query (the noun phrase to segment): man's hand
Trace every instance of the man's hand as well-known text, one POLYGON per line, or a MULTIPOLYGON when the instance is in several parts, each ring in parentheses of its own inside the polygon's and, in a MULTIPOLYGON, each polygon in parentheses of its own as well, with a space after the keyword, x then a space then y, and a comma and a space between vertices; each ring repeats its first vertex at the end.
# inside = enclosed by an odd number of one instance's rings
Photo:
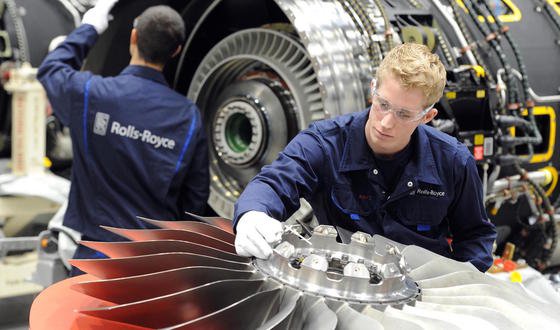
POLYGON ((282 224, 277 220, 273 219, 263 212, 255 211, 250 211, 241 216, 237 224, 237 232, 235 240, 235 246, 237 254, 248 257, 253 256, 263 259, 267 259, 271 255, 273 251, 270 244, 280 240, 283 232, 282 224))
POLYGON ((113 7, 119 0, 98 0, 95 6, 87 11, 84 15, 82 19, 82 24, 89 24, 93 26, 96 30, 98 34, 102 34, 107 28, 109 23, 109 13, 113 7))

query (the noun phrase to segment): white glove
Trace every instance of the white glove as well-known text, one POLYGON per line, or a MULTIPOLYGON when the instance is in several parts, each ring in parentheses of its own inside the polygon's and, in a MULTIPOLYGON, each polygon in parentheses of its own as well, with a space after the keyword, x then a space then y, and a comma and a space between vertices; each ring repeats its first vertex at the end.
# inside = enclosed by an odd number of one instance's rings
POLYGON ((283 228, 281 223, 262 212, 256 211, 250 211, 242 215, 237 224, 237 232, 235 240, 235 247, 238 255, 249 257, 252 256, 263 259, 267 259, 271 256, 273 251, 270 244, 280 240, 282 236, 283 228))
POLYGON ((107 28, 109 23, 109 13, 113 7, 119 0, 98 0, 94 7, 88 10, 84 15, 82 19, 82 24, 89 24, 93 26, 96 30, 98 34, 102 34, 107 28))

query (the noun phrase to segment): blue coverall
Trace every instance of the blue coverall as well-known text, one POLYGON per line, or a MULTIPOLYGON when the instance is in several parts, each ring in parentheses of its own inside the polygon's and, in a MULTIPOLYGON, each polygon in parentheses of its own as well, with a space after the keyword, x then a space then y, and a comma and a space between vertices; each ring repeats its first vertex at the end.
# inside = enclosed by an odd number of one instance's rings
POLYGON ((309 201, 320 224, 339 226, 352 232, 359 231, 371 234, 379 234, 401 243, 418 245, 441 255, 461 261, 469 261, 482 272, 492 265, 492 246, 496 236, 494 225, 488 220, 483 203, 482 188, 475 162, 468 149, 454 138, 425 125, 420 125, 411 136, 411 156, 393 190, 389 192, 365 137, 364 127, 370 110, 367 110, 317 122, 298 134, 272 164, 265 167, 247 186, 235 205, 234 227, 242 214, 252 210, 261 211, 276 219, 284 220, 299 208, 299 199, 304 198, 309 201), (451 246, 447 240, 449 234, 453 237, 451 246))
MULTIPOLYGON (((47 56, 39 69, 38 78, 45 88, 55 114, 63 124, 70 128, 74 155, 68 208, 64 218, 64 225, 81 232, 85 239, 104 241, 123 239, 101 228, 100 225, 140 229, 148 226, 136 216, 168 220, 181 218, 185 211, 200 213, 204 211, 209 193, 209 173, 207 145, 200 114, 195 104, 168 87, 162 72, 143 66, 128 66, 118 76, 104 78, 86 71, 79 71, 87 54, 99 37, 92 25, 84 24, 71 33, 66 40, 47 56)), ((91 254, 79 256, 79 251, 75 258, 96 256, 91 254)))

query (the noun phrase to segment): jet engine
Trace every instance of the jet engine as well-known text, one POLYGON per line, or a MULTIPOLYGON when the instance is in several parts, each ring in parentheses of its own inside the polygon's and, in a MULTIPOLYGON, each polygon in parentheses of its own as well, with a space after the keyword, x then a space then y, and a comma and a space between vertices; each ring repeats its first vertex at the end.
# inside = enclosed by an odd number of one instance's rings
MULTIPOLYGON (((92 50, 85 68, 103 75, 116 75, 128 62, 128 37, 134 18, 150 5, 167 4, 181 12, 187 25, 187 38, 180 56, 165 68, 165 74, 173 88, 196 102, 201 110, 210 142, 211 192, 210 205, 217 214, 228 217, 232 215, 234 202, 250 179, 266 164, 270 163, 294 135, 314 121, 364 109, 369 105, 369 84, 382 58, 394 45, 405 42, 423 43, 439 55, 447 70, 447 84, 443 98, 435 105, 440 114, 431 125, 456 137, 468 146, 478 164, 489 216, 499 229, 498 253, 508 241, 517 244, 516 256, 541 269, 560 264, 560 252, 557 246, 557 208, 560 203, 557 190, 559 158, 556 141, 557 111, 560 105, 560 2, 556 0, 208 0, 133 1, 121 0, 114 9, 114 21, 92 50)), ((53 1, 50 5, 21 0, 14 3, 30 15, 42 6, 59 6, 61 16, 76 18, 91 6, 92 2, 75 0, 53 1)), ((3 27, 12 25, 4 12, 3 27)), ((14 30, 7 35, 18 37, 22 33, 14 30)), ((309 217, 310 213, 304 209, 299 217, 309 217)), ((24 21, 23 27, 34 26, 24 21)))

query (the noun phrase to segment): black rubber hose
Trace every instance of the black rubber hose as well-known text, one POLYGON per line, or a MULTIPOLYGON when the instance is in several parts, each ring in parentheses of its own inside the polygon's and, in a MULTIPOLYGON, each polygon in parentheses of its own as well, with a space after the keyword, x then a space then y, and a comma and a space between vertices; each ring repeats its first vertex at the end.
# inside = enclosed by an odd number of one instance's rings
MULTIPOLYGON (((545 245, 541 247, 542 249, 541 259, 542 265, 541 267, 546 267, 557 245, 557 237, 556 226, 554 218, 554 208, 542 187, 527 176, 527 171, 519 166, 519 164, 514 164, 515 168, 523 180, 528 182, 532 186, 538 197, 540 197, 544 205, 546 216, 548 216, 548 220, 544 224, 544 233, 546 241, 545 245), (546 246, 550 241, 550 246, 546 248, 546 246)), ((536 225, 540 225, 538 221, 536 225)))
MULTIPOLYGON (((449 0, 449 3, 452 9, 453 15, 458 25, 466 40, 468 45, 474 44, 475 43, 460 13, 461 8, 457 4, 456 0, 449 0)), ((486 74, 486 78, 490 83, 495 84, 494 77, 491 75, 487 65, 482 58, 479 53, 477 49, 470 49, 477 62, 477 64, 483 68, 486 74)), ((497 113, 493 114, 497 116, 497 113)))
MULTIPOLYGON (((530 95, 529 90, 528 77, 526 73, 526 68, 521 54, 517 45, 509 33, 508 29, 504 28, 500 20, 492 15, 494 19, 495 24, 498 28, 498 31, 494 33, 502 33, 505 37, 509 44, 513 52, 519 68, 522 77, 521 82, 523 87, 524 95, 524 99, 527 100, 529 95, 530 95)), ((540 144, 542 141, 542 137, 539 131, 534 118, 533 109, 533 103, 525 101, 527 107, 529 122, 530 120, 532 132, 535 138, 533 144, 540 144)), ((489 14, 492 14, 490 8, 485 0, 482 0, 482 2, 489 14)))
POLYGON ((552 8, 552 4, 545 0, 546 1, 542 1, 542 7, 548 15, 549 17, 552 21, 556 28, 560 31, 560 20, 558 19, 556 14, 554 8, 552 8))
MULTIPOLYGON (((495 38, 487 41, 497 55, 500 62, 506 73, 506 78, 505 76, 504 83, 506 84, 508 93, 508 103, 510 104, 515 103, 515 91, 513 85, 513 75, 505 54, 500 45, 495 38)), ((481 24, 478 20, 478 15, 484 15, 479 6, 474 3, 474 1, 464 1, 464 3, 472 20, 476 26, 485 38, 491 34, 489 29, 481 24)), ((485 19, 485 23, 489 20, 485 19)))

